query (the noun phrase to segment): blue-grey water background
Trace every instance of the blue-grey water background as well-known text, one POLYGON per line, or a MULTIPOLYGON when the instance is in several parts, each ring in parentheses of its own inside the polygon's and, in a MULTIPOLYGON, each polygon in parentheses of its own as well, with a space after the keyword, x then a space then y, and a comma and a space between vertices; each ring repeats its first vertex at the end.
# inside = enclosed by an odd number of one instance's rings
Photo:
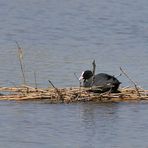
MULTIPOLYGON (((12 86, 22 84, 22 77, 18 59, 16 41, 24 48, 24 53, 25 73, 28 84, 34 86, 34 71, 36 74, 38 87, 49 87, 48 80, 51 80, 55 86, 60 87, 78 86, 78 82, 73 73, 80 75, 83 70, 92 69, 91 61, 95 58, 97 67, 96 72, 105 72, 117 76, 121 73, 119 67, 121 66, 138 85, 143 88, 148 89, 148 2, 147 0, 76 0, 0 0, 0 86, 12 86)), ((148 147, 147 137, 148 138, 148 103, 120 103, 98 104, 92 103, 70 104, 51 104, 40 102, 12 102, 0 101, 0 147, 11 148, 39 148, 43 147, 66 148, 106 148, 110 147, 117 148, 131 148, 148 147)), ((128 79, 123 75, 117 78, 122 82, 121 87, 132 86, 128 79)))

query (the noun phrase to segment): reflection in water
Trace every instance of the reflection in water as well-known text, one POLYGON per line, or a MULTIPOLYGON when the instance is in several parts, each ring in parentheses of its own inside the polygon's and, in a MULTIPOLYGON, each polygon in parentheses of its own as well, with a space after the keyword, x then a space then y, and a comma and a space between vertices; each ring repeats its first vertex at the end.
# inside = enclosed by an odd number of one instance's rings
POLYGON ((48 148, 48 147, 63 148, 77 148, 95 148, 99 147, 104 148, 113 147, 122 147, 120 148, 131 147, 138 148, 147 146, 148 128, 147 124, 148 120, 148 116, 144 115, 148 112, 147 104, 133 103, 106 103, 102 104, 94 103, 68 104, 44 104, 36 102, 24 102, 20 103, 12 102, 8 102, 2 101, 0 107, 0 147, 9 147, 13 148, 20 147, 24 148, 28 147, 33 148, 43 147, 48 148))
POLYGON ((116 136, 116 127, 115 129, 118 119, 118 105, 117 103, 113 103, 107 104, 108 103, 102 104, 96 104, 92 103, 90 106, 90 104, 86 104, 81 106, 81 112, 82 124, 81 124, 84 129, 84 133, 86 138, 84 142, 85 142, 86 145, 84 146, 88 147, 93 148, 94 143, 101 141, 105 142, 107 139, 107 141, 110 139, 106 138, 108 139, 105 138, 107 134, 116 136), (111 133, 107 133, 111 130, 112 128, 111 133), (97 140, 96 138, 97 136, 97 140), (96 140, 98 141, 95 141, 96 140))

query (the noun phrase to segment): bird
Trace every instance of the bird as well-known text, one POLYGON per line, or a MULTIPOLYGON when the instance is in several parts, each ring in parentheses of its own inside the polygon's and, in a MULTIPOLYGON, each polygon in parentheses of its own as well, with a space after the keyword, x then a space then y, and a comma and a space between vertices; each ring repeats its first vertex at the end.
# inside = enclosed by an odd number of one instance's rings
POLYGON ((118 89, 120 84, 122 83, 115 77, 111 75, 104 73, 100 73, 95 75, 95 70, 96 64, 95 66, 95 61, 91 64, 93 64, 93 71, 89 70, 83 71, 79 79, 79 81, 82 81, 83 79, 83 87, 91 87, 93 88, 89 91, 100 93, 101 93, 109 91, 113 93, 121 92, 118 89))

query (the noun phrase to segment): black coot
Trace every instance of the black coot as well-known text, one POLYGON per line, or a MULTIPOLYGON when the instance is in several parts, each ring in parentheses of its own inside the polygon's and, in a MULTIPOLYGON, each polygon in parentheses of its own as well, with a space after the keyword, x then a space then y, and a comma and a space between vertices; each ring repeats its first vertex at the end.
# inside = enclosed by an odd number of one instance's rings
POLYGON ((83 80, 83 86, 86 87, 92 87, 96 88, 91 90, 94 92, 101 92, 99 93, 105 92, 110 90, 110 91, 114 93, 116 92, 120 92, 118 91, 119 85, 122 83, 120 82, 119 81, 119 80, 113 76, 109 75, 105 73, 100 73, 93 76, 93 72, 89 70, 87 70, 83 72, 82 73, 79 79, 79 80, 83 80))

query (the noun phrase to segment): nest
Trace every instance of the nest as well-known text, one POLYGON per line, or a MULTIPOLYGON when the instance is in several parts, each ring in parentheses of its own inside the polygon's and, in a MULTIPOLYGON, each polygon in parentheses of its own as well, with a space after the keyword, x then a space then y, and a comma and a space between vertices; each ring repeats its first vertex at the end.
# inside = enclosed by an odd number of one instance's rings
POLYGON ((34 100, 34 101, 38 100, 43 101, 47 101, 50 103, 63 103, 82 102, 114 102, 133 101, 137 101, 148 100, 148 90, 146 90, 139 88, 138 89, 138 93, 136 88, 131 87, 121 88, 119 93, 110 93, 109 91, 104 93, 94 93, 90 91, 92 89, 90 88, 77 87, 65 88, 56 88, 38 89, 28 86, 22 86, 18 87, 0 87, 0 100, 8 100, 21 101, 34 100))

